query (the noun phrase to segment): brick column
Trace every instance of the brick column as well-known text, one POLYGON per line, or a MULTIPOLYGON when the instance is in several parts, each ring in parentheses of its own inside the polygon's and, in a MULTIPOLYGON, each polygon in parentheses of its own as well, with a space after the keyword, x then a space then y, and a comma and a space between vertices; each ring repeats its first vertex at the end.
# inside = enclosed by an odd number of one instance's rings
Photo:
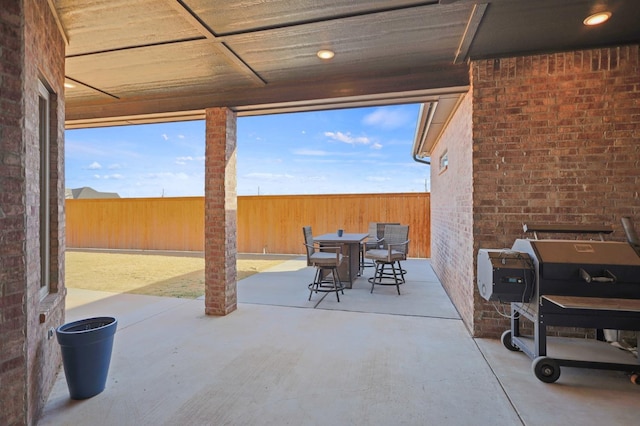
POLYGON ((26 232, 25 227, 27 212, 25 203, 27 187, 25 177, 24 110, 23 74, 24 62, 24 35, 22 25, 24 21, 23 2, 3 2, 0 18, 0 81, 2 88, 0 93, 0 278, 0 425, 27 424, 27 335, 26 326, 28 317, 25 312, 27 290, 26 279, 26 232))
POLYGON ((237 213, 236 170, 236 114, 226 108, 211 108, 206 110, 205 223, 205 314, 210 315, 226 315, 237 309, 237 281, 236 258, 237 252, 236 235, 237 213))
MULTIPOLYGON (((624 241, 620 216, 640 217, 640 146, 638 140, 640 125, 640 44, 616 47, 475 61, 471 62, 473 102, 472 118, 473 138, 473 254, 480 248, 510 247, 515 239, 523 237, 522 225, 526 223, 576 224, 612 224, 616 232, 606 239, 624 241)), ((477 337, 498 337, 509 325, 509 321, 498 314, 492 305, 480 297, 471 280, 467 285, 475 290, 473 334, 477 337)), ((583 329, 575 329, 573 337, 586 335, 583 329)), ((466 256, 468 263, 473 262, 474 256, 466 256)), ((453 259, 448 259, 450 263, 460 265, 453 259)), ((568 238, 563 236, 545 235, 551 237, 568 238)))

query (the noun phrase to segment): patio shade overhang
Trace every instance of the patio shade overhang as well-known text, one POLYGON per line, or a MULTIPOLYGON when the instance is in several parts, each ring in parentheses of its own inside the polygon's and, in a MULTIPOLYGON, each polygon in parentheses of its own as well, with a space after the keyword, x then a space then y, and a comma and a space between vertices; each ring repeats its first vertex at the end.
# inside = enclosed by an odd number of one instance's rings
MULTIPOLYGON (((603 2, 589 0, 555 1, 494 0, 482 3, 468 0, 383 0, 366 2, 315 0, 284 0, 271 2, 188 0, 95 0, 80 2, 73 0, 50 0, 50 4, 66 42, 66 127, 71 128, 202 118, 204 108, 224 106, 244 115, 414 102, 437 102, 442 115, 469 84, 467 60, 635 43, 640 39, 640 10, 634 0, 614 0, 603 2), (584 17, 604 7, 613 13, 609 23, 589 29, 583 25, 584 17), (320 59, 316 53, 325 48, 336 54, 331 60, 320 59)), ((429 138, 419 154, 428 156, 429 138)))

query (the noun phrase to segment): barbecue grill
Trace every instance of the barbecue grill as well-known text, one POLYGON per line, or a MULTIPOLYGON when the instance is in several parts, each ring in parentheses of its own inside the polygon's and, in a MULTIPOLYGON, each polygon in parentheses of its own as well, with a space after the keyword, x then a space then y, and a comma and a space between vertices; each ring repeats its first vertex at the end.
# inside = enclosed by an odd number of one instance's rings
POLYGON ((524 225, 524 231, 534 233, 534 239, 517 239, 510 250, 502 250, 492 256, 480 250, 478 256, 478 284, 481 295, 488 300, 510 301, 511 328, 503 333, 501 341, 508 350, 525 352, 533 361, 532 368, 537 378, 544 382, 551 383, 559 379, 561 366, 627 371, 631 374, 632 380, 636 384, 640 366, 638 359, 629 352, 624 352, 603 341, 603 329, 629 330, 640 331, 640 257, 632 243, 604 241, 603 234, 612 232, 611 227, 533 226, 524 225), (558 339, 558 343, 579 339, 583 344, 586 339, 547 338, 547 330, 549 326, 575 327, 597 329, 596 338, 589 341, 592 350, 586 351, 580 349, 581 356, 594 354, 593 359, 577 359, 573 356, 548 356, 548 340, 558 339), (579 240, 537 239, 537 232, 600 234, 600 240, 579 240), (528 259, 507 273, 499 265, 508 266, 508 262, 495 261, 499 259, 528 259), (523 335, 520 327, 522 318, 533 322, 533 336, 523 335), (524 282, 525 277, 535 277, 531 295, 515 284, 524 282), (613 352, 614 357, 601 356, 603 345, 613 352), (517 291, 510 292, 507 287, 510 280, 517 291), (487 278, 487 270, 493 270, 493 280, 487 278), (492 286, 492 291, 487 291, 487 285, 492 286))

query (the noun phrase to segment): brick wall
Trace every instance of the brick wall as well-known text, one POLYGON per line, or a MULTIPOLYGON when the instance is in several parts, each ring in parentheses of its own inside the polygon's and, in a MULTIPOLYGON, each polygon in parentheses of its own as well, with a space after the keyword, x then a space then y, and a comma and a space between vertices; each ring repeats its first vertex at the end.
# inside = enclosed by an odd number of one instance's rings
POLYGON ((23 53, 21 49, 24 42, 22 22, 22 2, 7 2, 0 13, 0 120, 0 424, 5 425, 21 424, 26 422, 25 408, 26 404, 26 357, 25 353, 26 341, 26 318, 23 314, 26 289, 24 284, 25 280, 24 246, 26 237, 24 227, 25 206, 24 199, 25 188, 23 162, 24 145, 22 136, 23 130, 21 118, 23 114, 22 73, 23 53))
POLYGON ((205 311, 206 315, 225 315, 237 309, 237 273, 236 266, 237 246, 236 242, 237 212, 236 169, 236 114, 226 108, 212 108, 206 110, 205 195, 205 311))
POLYGON ((61 362, 60 350, 55 338, 48 339, 48 330, 64 323, 64 222, 64 142, 64 65, 65 45, 47 2, 36 0, 24 1, 25 31, 24 101, 25 109, 24 119, 26 202, 26 274, 27 297, 26 301, 27 333, 27 424, 37 421, 52 387, 61 362), (40 293, 40 222, 39 218, 40 198, 40 152, 38 132, 39 114, 37 87, 39 79, 46 84, 51 93, 50 134, 50 235, 51 239, 50 254, 50 293, 43 299, 40 293))
POLYGON ((472 153, 472 97, 469 92, 465 97, 433 150, 431 157, 431 235, 431 262, 435 272, 469 328, 473 329, 474 288, 468 284, 474 281, 472 250, 473 246, 472 184, 473 180, 472 153), (440 161, 446 152, 448 163, 446 169, 440 166, 440 161))
MULTIPOLYGON (((640 225, 640 78, 639 45, 472 62, 473 120, 473 217, 474 231, 473 254, 477 253, 478 248, 497 248, 510 247, 515 239, 522 237, 522 224, 529 222, 571 224, 612 224, 615 230, 611 240, 624 240, 620 222, 621 216, 631 216, 640 225)), ((508 325, 508 321, 499 317, 488 303, 476 296, 473 329, 475 335, 497 337, 508 325)))
POLYGON ((60 365, 60 352, 55 339, 47 339, 47 330, 61 324, 64 317, 64 268, 63 264, 64 230, 61 224, 64 219, 63 144, 64 103, 63 98, 64 64, 64 45, 47 3, 35 0, 27 0, 4 3, 0 16, 0 78, 2 83, 0 129, 0 287, 0 345, 0 424, 34 424, 46 400, 60 365), (51 99, 51 232, 52 292, 45 298, 40 297, 39 220, 39 185, 38 98, 37 85, 38 79, 44 80, 54 94, 51 99))

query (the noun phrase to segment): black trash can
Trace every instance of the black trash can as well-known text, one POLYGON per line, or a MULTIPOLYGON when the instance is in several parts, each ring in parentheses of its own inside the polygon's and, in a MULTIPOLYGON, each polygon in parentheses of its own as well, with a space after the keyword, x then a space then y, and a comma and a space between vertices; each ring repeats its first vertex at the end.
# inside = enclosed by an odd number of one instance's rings
POLYGON ((117 326, 117 320, 112 317, 97 317, 77 321, 65 324, 56 329, 57 340, 61 347, 64 371, 71 399, 86 399, 101 393, 105 388, 110 362, 114 337, 117 326))

